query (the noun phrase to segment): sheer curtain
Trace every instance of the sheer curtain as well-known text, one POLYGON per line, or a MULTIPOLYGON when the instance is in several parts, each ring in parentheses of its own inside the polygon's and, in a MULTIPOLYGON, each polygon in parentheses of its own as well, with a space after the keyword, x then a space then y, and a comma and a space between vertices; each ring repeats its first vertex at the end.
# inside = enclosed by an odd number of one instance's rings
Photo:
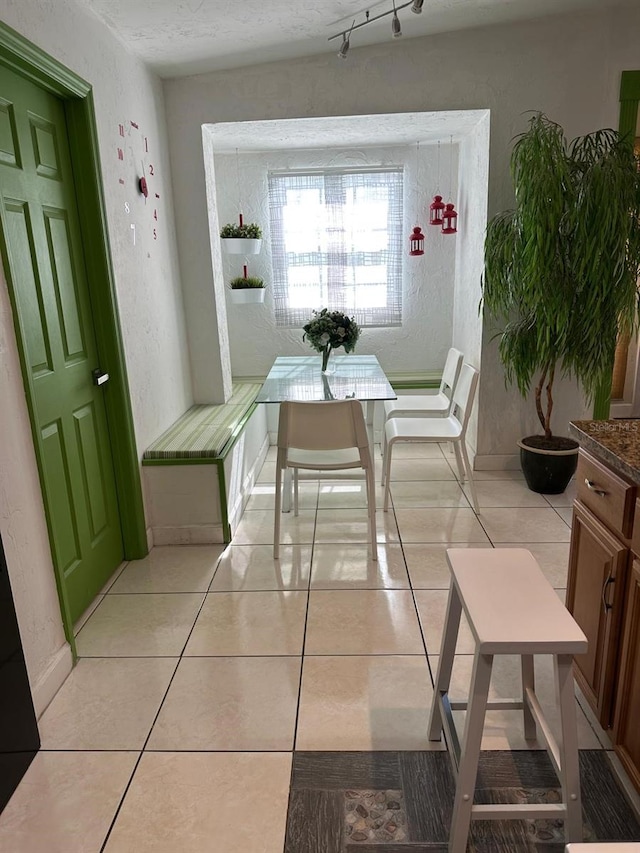
POLYGON ((402 320, 402 281, 403 169, 399 167, 374 170, 329 170, 302 172, 273 172, 268 175, 275 313, 277 325, 299 327, 307 321, 312 309, 344 310, 362 326, 399 326, 402 320))

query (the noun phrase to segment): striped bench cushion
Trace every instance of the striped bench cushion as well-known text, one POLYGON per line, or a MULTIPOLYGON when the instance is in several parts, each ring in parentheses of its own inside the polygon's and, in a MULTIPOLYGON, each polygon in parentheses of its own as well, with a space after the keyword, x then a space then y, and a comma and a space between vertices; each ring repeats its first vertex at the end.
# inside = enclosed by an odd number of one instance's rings
POLYGON ((261 387, 260 383, 233 382, 232 395, 227 404, 194 405, 153 443, 144 453, 143 462, 149 463, 155 460, 190 459, 199 459, 215 458, 219 456, 252 406, 261 387))

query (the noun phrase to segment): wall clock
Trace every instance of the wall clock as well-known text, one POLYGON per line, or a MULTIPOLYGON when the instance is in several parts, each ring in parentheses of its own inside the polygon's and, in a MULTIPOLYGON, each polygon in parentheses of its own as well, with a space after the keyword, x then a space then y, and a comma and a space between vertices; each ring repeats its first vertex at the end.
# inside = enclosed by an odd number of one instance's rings
MULTIPOLYGON (((135 217, 140 214, 144 220, 138 226, 148 230, 153 241, 158 239, 159 202, 161 197, 157 191, 157 163, 151 151, 150 141, 137 121, 129 120, 118 125, 119 140, 118 149, 118 159, 121 167, 119 181, 125 192, 124 213, 135 217)), ((136 240, 136 222, 131 222, 134 244, 136 240)))

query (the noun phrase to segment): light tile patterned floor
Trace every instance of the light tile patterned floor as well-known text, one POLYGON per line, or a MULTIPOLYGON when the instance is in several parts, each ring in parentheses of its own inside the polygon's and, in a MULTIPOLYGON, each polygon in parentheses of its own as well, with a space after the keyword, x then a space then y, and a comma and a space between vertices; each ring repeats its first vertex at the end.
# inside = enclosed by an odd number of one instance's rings
MULTIPOLYGON (((394 463, 391 511, 377 514, 379 561, 374 564, 366 555, 367 522, 363 483, 349 478, 301 483, 301 516, 283 516, 281 560, 272 560, 274 454, 271 450, 231 546, 156 547, 146 559, 128 564, 103 591, 78 628, 79 663, 41 720, 43 748, 0 820, 0 849, 22 853, 115 853, 137 851, 196 853, 206 850, 283 852, 292 750, 423 750, 443 748, 426 740, 426 722, 432 698, 432 673, 438 656, 448 585, 445 550, 449 544, 474 547, 529 546, 556 590, 566 587, 571 494, 546 499, 527 490, 518 472, 487 472, 477 477, 481 515, 476 516, 444 453, 417 445, 404 447, 394 463)), ((506 714, 492 720, 485 749, 522 748, 514 719, 506 714)), ((470 635, 463 625, 454 673, 461 686, 469 672, 470 635)), ((513 664, 497 666, 494 690, 500 696, 513 689, 513 664)), ((582 710, 578 708, 581 747, 600 748, 600 743, 582 710)), ((540 671, 543 703, 551 700, 549 672, 540 671)))

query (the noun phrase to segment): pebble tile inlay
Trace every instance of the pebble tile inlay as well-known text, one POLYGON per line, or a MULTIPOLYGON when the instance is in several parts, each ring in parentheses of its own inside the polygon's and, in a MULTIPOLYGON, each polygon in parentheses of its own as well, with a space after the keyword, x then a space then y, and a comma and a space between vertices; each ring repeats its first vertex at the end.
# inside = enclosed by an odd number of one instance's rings
POLYGON ((376 791, 368 790, 346 790, 345 795, 345 835, 349 843, 394 842, 404 842, 407 838, 407 822, 403 792, 399 790, 376 791))

